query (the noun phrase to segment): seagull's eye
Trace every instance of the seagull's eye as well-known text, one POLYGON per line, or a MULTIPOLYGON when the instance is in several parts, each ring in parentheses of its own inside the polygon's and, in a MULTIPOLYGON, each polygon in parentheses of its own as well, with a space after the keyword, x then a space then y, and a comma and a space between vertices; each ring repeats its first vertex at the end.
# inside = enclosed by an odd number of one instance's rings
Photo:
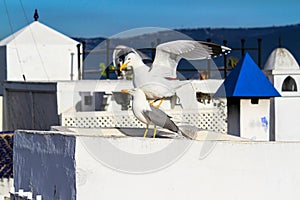
POLYGON ((129 61, 131 58, 128 58, 129 61))

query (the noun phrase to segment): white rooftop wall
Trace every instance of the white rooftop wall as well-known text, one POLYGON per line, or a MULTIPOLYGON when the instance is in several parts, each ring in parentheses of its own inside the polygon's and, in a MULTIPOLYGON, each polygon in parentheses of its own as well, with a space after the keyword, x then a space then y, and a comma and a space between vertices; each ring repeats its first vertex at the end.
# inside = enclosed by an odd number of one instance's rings
POLYGON ((300 106, 299 107, 300 102, 299 97, 287 97, 283 98, 275 98, 275 117, 276 115, 275 122, 275 140, 278 141, 300 141, 300 135, 299 126, 300 118, 299 120, 300 106))
POLYGON ((252 104, 250 99, 241 99, 240 102, 240 135, 241 137, 259 141, 269 141, 269 136, 270 116, 269 117, 270 110, 270 99, 259 99, 259 100, 258 104, 252 104))
POLYGON ((159 164, 162 158, 168 159, 175 152, 164 149, 174 141, 178 142, 178 147, 189 141, 182 139, 175 140, 169 139, 160 139, 133 137, 104 137, 88 135, 81 132, 77 133, 39 132, 26 132, 20 131, 15 134, 14 153, 14 162, 15 186, 16 190, 21 188, 27 191, 31 190, 36 194, 41 194, 44 199, 151 199, 219 199, 236 199, 251 200, 270 199, 274 200, 295 199, 300 196, 299 184, 300 180, 300 162, 298 158, 300 153, 300 142, 286 143, 215 141, 193 141, 187 149, 177 159, 158 168, 150 168, 159 164), (134 170, 149 169, 153 170, 147 173, 134 174, 134 170), (126 167, 132 171, 127 173, 122 171, 126 167), (106 158, 113 162, 103 162, 106 158))
POLYGON ((77 53, 77 46, 78 42, 44 25, 39 22, 35 21, 22 29, 1 41, 0 46, 6 46, 6 63, 1 65, 1 67, 6 67, 7 73, 6 80, 13 81, 23 81, 23 74, 27 81, 44 81, 67 80, 71 80, 71 65, 73 60, 73 77, 76 81, 78 77, 77 68, 78 70, 77 53))
MULTIPOLYGON (((132 81, 130 80, 82 80, 78 81, 59 81, 57 85, 58 101, 58 113, 61 114, 67 112, 74 112, 76 109, 76 104, 80 103, 81 99, 82 98, 80 94, 84 92, 92 94, 95 92, 105 92, 110 95, 114 92, 119 92, 123 89, 129 89, 133 88, 132 81)), ((211 80, 195 80, 191 81, 191 84, 187 84, 177 90, 176 93, 178 95, 180 103, 184 109, 192 109, 212 107, 214 103, 213 100, 209 103, 199 103, 196 98, 196 92, 200 92, 209 94, 213 95, 220 86, 224 80, 209 79, 211 80)), ((107 111, 116 111, 116 107, 120 106, 116 105, 113 99, 108 106, 107 111)), ((170 109, 170 103, 168 99, 160 106, 165 109, 170 109)))

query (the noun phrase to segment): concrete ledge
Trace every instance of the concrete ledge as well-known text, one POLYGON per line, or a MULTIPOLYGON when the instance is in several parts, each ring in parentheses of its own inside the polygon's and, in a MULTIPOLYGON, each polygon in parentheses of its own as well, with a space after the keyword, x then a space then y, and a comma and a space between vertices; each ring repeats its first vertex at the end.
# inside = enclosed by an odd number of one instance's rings
POLYGON ((44 199, 154 199, 252 199, 293 199, 300 196, 299 186, 300 182, 300 163, 299 159, 300 151, 300 142, 271 142, 233 141, 199 141, 184 139, 161 138, 121 137, 110 137, 96 136, 91 129, 91 134, 82 133, 79 129, 78 132, 51 132, 17 131, 15 135, 14 158, 15 186, 16 190, 21 189, 42 195, 44 199))
MULTIPOLYGON (((91 136, 112 137, 143 137, 144 132, 146 128, 82 128, 68 127, 56 126, 51 128, 54 131, 63 132, 68 135, 82 135, 91 136)), ((207 130, 202 130, 190 125, 183 125, 178 127, 183 131, 185 136, 190 139, 202 141, 204 140, 206 141, 210 140, 215 141, 251 141, 248 139, 234 136, 207 130)), ((170 131, 157 127, 157 138, 176 138, 177 136, 170 131)), ((148 131, 147 137, 153 137, 153 129, 149 128, 149 133, 148 131)))

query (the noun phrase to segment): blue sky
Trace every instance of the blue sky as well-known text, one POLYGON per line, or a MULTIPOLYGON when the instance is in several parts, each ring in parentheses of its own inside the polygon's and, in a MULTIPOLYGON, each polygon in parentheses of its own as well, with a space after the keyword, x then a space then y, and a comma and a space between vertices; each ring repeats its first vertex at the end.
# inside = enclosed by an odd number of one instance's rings
POLYGON ((300 1, 298 0, 238 0, 216 0, 212 1, 190 0, 140 0, 138 1, 132 0, 34 0, 0 0, 0 39, 1 39, 31 22, 33 18, 34 9, 37 8, 39 12, 41 22, 70 36, 77 37, 85 37, 110 36, 134 28, 148 27, 175 28, 222 27, 258 27, 287 25, 300 23, 300 1))

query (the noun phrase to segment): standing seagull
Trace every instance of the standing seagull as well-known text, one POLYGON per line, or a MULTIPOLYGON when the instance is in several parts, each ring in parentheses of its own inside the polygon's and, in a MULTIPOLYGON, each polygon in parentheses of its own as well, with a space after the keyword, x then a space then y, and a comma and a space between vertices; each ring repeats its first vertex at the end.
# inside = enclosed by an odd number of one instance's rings
MULTIPOLYGON (((220 55, 229 53, 231 49, 223 46, 212 43, 189 40, 177 40, 158 45, 156 49, 155 59, 149 67, 149 61, 146 65, 145 60, 150 61, 142 53, 132 48, 121 45, 116 47, 113 53, 113 60, 116 67, 120 67, 120 71, 124 70, 128 66, 132 66, 133 70, 133 84, 135 88, 140 88, 146 94, 147 98, 157 100, 173 96, 178 88, 190 82, 191 81, 181 81, 177 79, 176 71, 179 61, 183 58, 190 60, 194 60, 209 59, 220 55)), ((159 105, 163 102, 161 101, 159 105)))
POLYGON ((148 130, 150 124, 154 125, 154 132, 153 136, 155 139, 156 133, 156 126, 162 127, 167 129, 178 134, 181 134, 181 132, 175 123, 170 119, 171 117, 169 116, 161 110, 150 105, 149 104, 144 93, 141 89, 137 88, 130 90, 122 90, 123 93, 127 93, 132 95, 133 96, 132 105, 132 109, 134 114, 137 119, 146 124, 146 129, 144 133, 144 137, 146 137, 148 130))

